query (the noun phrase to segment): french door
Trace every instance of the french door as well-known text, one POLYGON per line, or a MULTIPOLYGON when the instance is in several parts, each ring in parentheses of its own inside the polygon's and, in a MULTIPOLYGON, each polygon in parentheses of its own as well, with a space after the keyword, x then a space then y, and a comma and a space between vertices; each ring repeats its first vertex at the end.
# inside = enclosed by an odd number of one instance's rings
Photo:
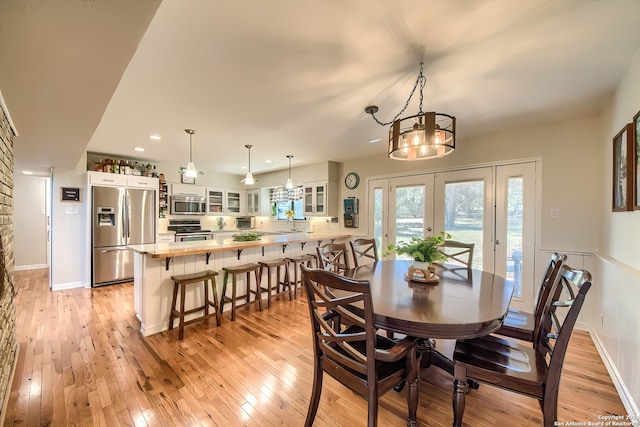
POLYGON ((380 255, 389 244, 397 244, 414 236, 422 237, 444 232, 451 235, 451 239, 475 244, 473 267, 496 273, 513 282, 515 286, 512 307, 532 311, 536 287, 534 283, 535 223, 535 162, 475 168, 465 170, 422 174, 413 176, 373 179, 368 181, 368 194, 370 234, 376 239, 380 255))

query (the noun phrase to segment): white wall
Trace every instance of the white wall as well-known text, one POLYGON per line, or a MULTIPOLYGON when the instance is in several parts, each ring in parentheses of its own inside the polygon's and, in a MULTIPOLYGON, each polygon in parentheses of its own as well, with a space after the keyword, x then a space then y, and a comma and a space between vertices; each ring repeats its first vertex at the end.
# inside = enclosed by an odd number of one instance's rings
POLYGON ((47 229, 46 204, 47 178, 14 174, 14 226, 15 244, 14 248, 15 262, 15 269, 20 270, 47 267, 47 229))
POLYGON ((615 375, 614 379, 628 400, 624 402, 629 411, 640 417, 640 392, 640 311, 637 306, 640 299, 640 211, 624 212, 612 212, 612 139, 625 124, 632 122, 632 118, 640 109, 640 52, 637 53, 633 63, 619 85, 615 94, 603 116, 603 125, 600 137, 600 167, 603 171, 603 186, 598 196, 602 221, 598 230, 600 238, 600 248, 595 258, 593 295, 587 297, 583 319, 589 323, 599 340, 605 353, 609 356, 615 375))
POLYGON ((53 290, 77 287, 90 286, 87 282, 88 274, 87 267, 89 263, 88 252, 90 237, 87 224, 86 157, 84 155, 75 169, 64 169, 54 168, 52 182, 52 227, 51 284, 53 290), (81 188, 81 202, 61 202, 61 187, 76 187, 81 188))

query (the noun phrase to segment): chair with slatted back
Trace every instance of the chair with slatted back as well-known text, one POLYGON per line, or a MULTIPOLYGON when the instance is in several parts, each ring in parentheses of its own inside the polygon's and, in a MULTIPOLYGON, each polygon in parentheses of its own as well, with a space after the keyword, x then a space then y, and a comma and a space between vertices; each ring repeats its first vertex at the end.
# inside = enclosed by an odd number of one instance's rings
POLYGON ((456 271, 456 265, 460 265, 466 270, 467 278, 471 278, 472 263, 475 244, 473 243, 466 243, 453 240, 445 240, 444 244, 440 247, 440 251, 446 255, 450 264, 452 264, 447 266, 448 271, 456 271))
POLYGON ((370 239, 360 238, 350 241, 350 244, 355 268, 365 263, 375 262, 379 261, 377 247, 375 239, 370 239))
POLYGON ((368 426, 377 426, 378 398, 405 380, 409 387, 407 391, 408 417, 408 425, 415 427, 418 403, 418 376, 420 356, 416 349, 418 339, 407 337, 398 342, 376 334, 375 329, 371 294, 369 281, 353 280, 332 272, 320 269, 309 269, 302 265, 303 286, 306 292, 312 327, 314 346, 314 374, 312 394, 305 423, 306 427, 312 427, 320 401, 324 371, 348 388, 364 397, 368 400, 368 426), (356 304, 364 308, 362 318, 356 315, 348 308, 356 304), (347 296, 337 297, 330 290, 347 291, 347 296))
POLYGON ((544 306, 554 281, 566 259, 566 255, 560 255, 554 252, 551 256, 546 268, 538 293, 536 302, 534 312, 530 313, 515 309, 510 308, 501 328, 496 332, 497 334, 519 339, 533 343, 534 333, 540 320, 544 306))
POLYGON ((347 252, 347 247, 345 243, 328 243, 317 248, 318 263, 318 267, 330 271, 341 273, 350 268, 347 252))
POLYGON ((576 270, 564 264, 552 286, 549 297, 544 304, 543 314, 534 335, 533 347, 517 340, 491 335, 479 338, 457 341, 453 356, 454 372, 454 390, 453 395, 454 427, 461 427, 465 406, 465 396, 468 378, 538 399, 543 415, 544 427, 552 427, 557 420, 557 407, 559 384, 565 355, 576 320, 583 304, 585 296, 591 286, 591 274, 584 270, 576 270), (557 312, 560 308, 567 312, 563 322, 557 312), (569 300, 560 300, 563 293, 569 293, 569 300), (576 295, 574 288, 578 290, 576 295))

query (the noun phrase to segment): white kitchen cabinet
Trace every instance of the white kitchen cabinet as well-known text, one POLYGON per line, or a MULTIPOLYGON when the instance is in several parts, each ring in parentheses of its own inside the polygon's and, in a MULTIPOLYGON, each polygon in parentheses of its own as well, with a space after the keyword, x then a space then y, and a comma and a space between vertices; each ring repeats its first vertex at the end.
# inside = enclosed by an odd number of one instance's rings
POLYGON ((305 216, 336 216, 338 211, 337 194, 337 183, 332 181, 318 181, 303 184, 304 195, 303 206, 305 216))
POLYGON ((197 197, 205 197, 206 192, 206 188, 201 186, 187 184, 175 183, 171 183, 171 195, 177 195, 197 197))
POLYGON ((207 190, 206 202, 207 204, 207 214, 211 215, 224 213, 225 199, 225 189, 209 188, 207 190))
POLYGON ((207 214, 212 215, 228 214, 235 215, 244 214, 245 210, 244 205, 244 191, 240 190, 234 190, 219 188, 208 188, 206 194, 207 210, 207 214))
POLYGON ((89 171, 87 172, 90 185, 105 186, 112 186, 125 187, 127 184, 126 175, 124 175, 109 173, 89 171))
POLYGON ((151 189, 158 190, 159 186, 159 178, 137 176, 125 175, 126 179, 126 184, 128 188, 138 188, 151 189))
POLYGON ((260 209, 261 211, 260 197, 261 189, 253 189, 251 190, 247 190, 246 195, 247 204, 246 205, 246 213, 249 215, 261 215, 260 209))
POLYGON ((243 205, 243 201, 244 191, 240 190, 226 190, 226 214, 244 214, 245 210, 243 205))
POLYGON ((170 243, 175 242, 175 233, 159 233, 157 242, 160 243, 170 243))

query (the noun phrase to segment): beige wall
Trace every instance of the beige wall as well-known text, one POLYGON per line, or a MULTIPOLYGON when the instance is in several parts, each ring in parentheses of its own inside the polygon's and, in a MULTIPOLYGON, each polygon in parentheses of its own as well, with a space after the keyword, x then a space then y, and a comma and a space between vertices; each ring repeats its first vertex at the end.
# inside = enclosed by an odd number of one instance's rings
MULTIPOLYGON (((358 160, 343 162, 341 177, 352 170, 360 174, 362 184, 355 191, 347 190, 342 183, 340 199, 352 196, 359 197, 361 206, 366 206, 366 178, 444 170, 523 159, 541 159, 542 173, 541 198, 542 242, 538 245, 539 249, 551 248, 567 251, 595 251, 598 247, 598 230, 601 219, 600 201, 592 195, 602 192, 602 166, 600 160, 600 139, 601 118, 594 117, 583 119, 531 127, 468 140, 457 140, 457 150, 446 158, 414 162, 389 160, 386 156, 386 146, 381 145, 379 155, 358 160), (558 219, 550 219, 550 208, 559 208, 560 215, 558 219)), ((367 219, 365 215, 360 218, 361 234, 367 234, 367 219)))
POLYGON ((18 174, 13 178, 16 190, 14 198, 14 209, 21 214, 15 216, 14 221, 15 245, 15 270, 47 267, 47 243, 46 190, 47 179, 43 177, 27 176, 18 174))

